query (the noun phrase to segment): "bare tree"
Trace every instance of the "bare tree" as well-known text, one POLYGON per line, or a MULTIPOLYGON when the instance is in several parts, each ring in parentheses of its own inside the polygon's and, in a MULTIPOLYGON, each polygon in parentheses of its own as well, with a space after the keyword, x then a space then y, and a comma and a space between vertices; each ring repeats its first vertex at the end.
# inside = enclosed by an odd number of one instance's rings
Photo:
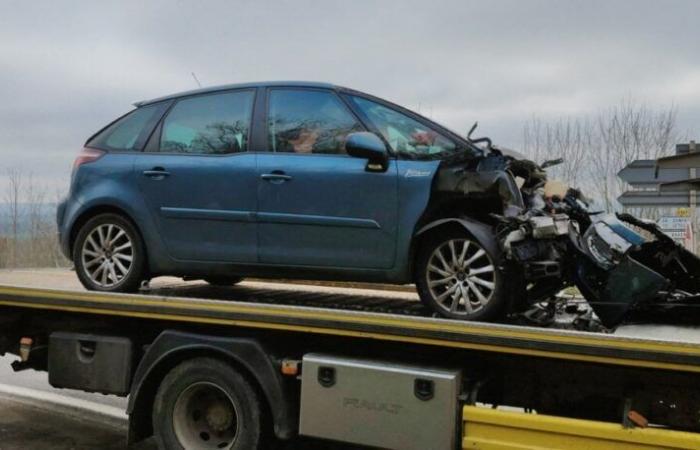
MULTIPOLYGON (((610 211, 621 209, 616 199, 627 187, 617 176, 618 171, 635 159, 654 159, 671 153, 681 136, 676 127, 677 109, 673 106, 656 110, 646 104, 626 98, 616 105, 592 117, 564 118, 549 122, 533 117, 524 126, 523 141, 524 151, 536 162, 562 157, 566 162, 550 171, 553 177, 561 178, 601 199, 604 207, 610 211)), ((639 216, 654 218, 659 211, 647 208, 633 211, 639 216)))
POLYGON ((22 174, 20 170, 16 169, 9 169, 6 171, 7 183, 4 201, 6 205, 10 232, 10 236, 8 248, 8 264, 14 268, 17 264, 17 244, 19 236, 19 230, 21 214, 21 202, 22 174))
POLYGON ((37 183, 31 173, 27 177, 25 192, 26 205, 25 210, 26 220, 25 239, 21 239, 23 254, 24 258, 22 264, 26 266, 52 266, 54 261, 55 247, 56 243, 54 242, 55 230, 53 223, 49 222, 46 212, 48 205, 46 201, 46 189, 37 183))
MULTIPOLYGON (((678 112, 674 106, 656 111, 647 105, 628 98, 623 100, 620 104, 599 114, 597 118, 597 126, 601 144, 590 166, 590 176, 609 210, 618 209, 616 199, 628 186, 616 175, 624 166, 637 159, 653 159, 670 154, 681 137, 676 125, 678 112)), ((646 216, 653 215, 653 211, 640 210, 636 213, 646 216)))
POLYGON ((53 211, 54 204, 47 197, 47 189, 36 181, 31 173, 26 174, 17 169, 11 169, 6 172, 6 185, 0 200, 3 205, 4 217, 0 220, 0 224, 8 224, 4 229, 0 229, 0 267, 51 267, 66 266, 68 263, 61 253, 59 248, 53 211))
POLYGON ((586 119, 571 118, 561 119, 551 123, 546 123, 537 117, 533 117, 525 124, 523 138, 524 150, 534 161, 541 163, 546 160, 562 158, 564 163, 551 169, 551 176, 564 179, 576 186, 580 185, 584 178, 581 170, 590 156, 592 146, 596 146, 594 128, 591 122, 586 119))

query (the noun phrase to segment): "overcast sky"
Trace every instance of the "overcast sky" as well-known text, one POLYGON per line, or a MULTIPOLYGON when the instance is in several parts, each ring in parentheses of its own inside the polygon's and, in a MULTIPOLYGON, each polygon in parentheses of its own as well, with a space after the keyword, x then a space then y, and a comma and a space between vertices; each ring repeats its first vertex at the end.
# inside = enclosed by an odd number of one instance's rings
POLYGON ((131 108, 132 102, 197 87, 191 75, 194 71, 204 86, 247 81, 274 80, 311 80, 331 82, 369 92, 417 110, 463 134, 475 120, 497 143, 518 148, 524 122, 534 115, 547 118, 593 114, 629 96, 659 108, 677 105, 681 130, 700 139, 700 1, 464 1, 304 1, 121 1, 110 4, 102 1, 0 1, 0 169, 15 167, 31 172, 53 190, 65 190, 72 160, 89 134, 131 108))

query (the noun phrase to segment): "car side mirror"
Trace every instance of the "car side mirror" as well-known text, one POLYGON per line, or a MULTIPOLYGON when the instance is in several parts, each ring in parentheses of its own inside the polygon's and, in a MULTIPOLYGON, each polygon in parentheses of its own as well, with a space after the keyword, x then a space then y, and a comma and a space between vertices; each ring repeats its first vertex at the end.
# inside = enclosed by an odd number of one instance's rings
POLYGON ((388 153, 384 142, 376 135, 370 132, 356 132, 348 135, 345 144, 345 149, 348 155, 353 157, 367 159, 368 161, 367 170, 372 171, 385 171, 388 166, 388 153))

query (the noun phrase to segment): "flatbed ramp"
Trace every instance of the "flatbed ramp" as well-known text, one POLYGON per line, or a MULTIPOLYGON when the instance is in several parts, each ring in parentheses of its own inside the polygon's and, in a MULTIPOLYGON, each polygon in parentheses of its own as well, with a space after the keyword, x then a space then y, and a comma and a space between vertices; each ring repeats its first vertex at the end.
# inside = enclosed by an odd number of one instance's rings
MULTIPOLYGON (((212 288, 208 286, 187 284, 161 285, 147 294, 117 294, 90 292, 74 289, 7 284, 13 276, 0 277, 0 305, 21 308, 64 311, 86 314, 115 316, 250 328, 279 330, 327 335, 347 336, 503 353, 681 371, 700 372, 700 345, 679 341, 616 336, 598 333, 459 321, 418 316, 423 308, 408 296, 364 291, 363 295, 300 287, 293 290, 277 288, 262 289, 257 282, 251 287, 212 288), (196 297, 205 293, 218 299, 196 297), (344 306, 365 311, 337 309, 344 306), (316 306, 299 306, 310 303, 316 306)), ((73 277, 72 273, 66 272, 64 277, 73 277)))

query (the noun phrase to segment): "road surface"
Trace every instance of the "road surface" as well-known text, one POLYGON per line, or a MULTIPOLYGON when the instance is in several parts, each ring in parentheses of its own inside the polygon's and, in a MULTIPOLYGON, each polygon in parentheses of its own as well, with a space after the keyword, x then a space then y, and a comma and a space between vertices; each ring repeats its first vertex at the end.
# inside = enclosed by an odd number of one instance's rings
MULTIPOLYGON (((47 374, 29 370, 15 374, 10 367, 13 356, 0 357, 0 450, 91 450, 95 449, 110 450, 125 450, 127 430, 126 399, 98 394, 91 394, 78 391, 53 389, 48 383, 47 374)), ((356 447, 331 444, 314 440, 300 440, 279 450, 361 450, 356 447)), ((156 444, 151 439, 130 448, 130 450, 156 450, 156 444)))

